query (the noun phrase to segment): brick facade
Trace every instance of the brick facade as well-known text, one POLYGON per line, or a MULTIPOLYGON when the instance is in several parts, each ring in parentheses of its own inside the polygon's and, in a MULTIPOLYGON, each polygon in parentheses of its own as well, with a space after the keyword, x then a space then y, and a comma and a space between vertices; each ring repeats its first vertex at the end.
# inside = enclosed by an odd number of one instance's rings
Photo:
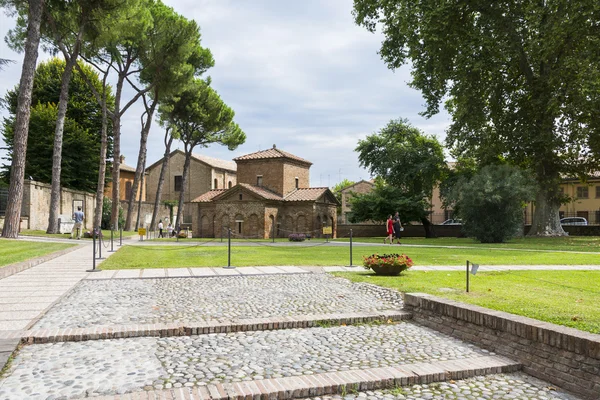
POLYGON ((238 184, 225 191, 215 190, 198 197, 187 206, 192 214, 192 234, 197 237, 223 237, 227 235, 227 228, 231 229, 234 236, 251 239, 277 237, 286 237, 292 233, 302 233, 317 237, 321 236, 322 226, 332 226, 335 237, 337 221, 337 201, 328 188, 309 188, 309 170, 311 163, 273 147, 272 149, 236 158, 238 184))
POLYGON ((351 212, 351 208, 349 204, 349 200, 352 196, 353 193, 358 194, 363 194, 368 193, 373 190, 375 185, 371 182, 362 180, 352 185, 348 186, 341 190, 341 204, 342 202, 341 211, 341 223, 346 224, 350 223, 348 219, 351 212))
MULTIPOLYGON (((231 162, 204 157, 205 161, 199 155, 193 155, 190 161, 189 175, 185 191, 185 196, 184 201, 188 202, 209 191, 216 188, 221 189, 228 188, 230 183, 232 188, 237 183, 236 176, 235 165, 231 162), (228 168, 220 167, 221 163, 228 168)), ((185 160, 185 155, 183 151, 179 150, 171 152, 160 201, 179 199, 180 191, 175 189, 175 184, 176 176, 182 176, 185 160)), ((163 159, 160 159, 146 169, 147 173, 147 183, 148 201, 151 202, 155 201, 162 164, 163 159)))

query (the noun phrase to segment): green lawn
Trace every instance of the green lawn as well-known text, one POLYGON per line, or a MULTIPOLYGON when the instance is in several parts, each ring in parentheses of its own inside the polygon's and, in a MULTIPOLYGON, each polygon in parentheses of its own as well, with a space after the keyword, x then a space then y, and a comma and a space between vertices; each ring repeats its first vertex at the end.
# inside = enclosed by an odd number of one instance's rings
MULTIPOLYGON (((600 236, 569 236, 567 237, 553 237, 547 238, 537 237, 513 239, 505 243, 482 243, 470 238, 452 238, 448 237, 431 239, 412 237, 402 238, 401 243, 408 245, 447 246, 462 246, 469 247, 525 249, 538 250, 558 250, 573 251, 600 252, 600 236)), ((354 242, 369 243, 383 243, 383 237, 353 238, 354 242)), ((335 241, 349 241, 349 238, 340 238, 335 241)))
MULTIPOLYGON (((41 230, 22 230, 18 235, 25 236, 44 237, 48 237, 66 239, 70 238, 70 234, 49 234, 45 232, 47 231, 41 230)), ((123 231, 123 237, 129 237, 137 235, 137 232, 133 231, 123 231)), ((109 230, 102 230, 103 236, 106 239, 110 239, 111 231, 109 230)), ((114 238, 119 239, 119 231, 113 231, 114 238)), ((83 232, 90 231, 84 229, 83 232)), ((92 238, 87 238, 88 239, 92 238)))
POLYGON ((21 241, 4 239, 0 239, 0 267, 16 263, 62 250, 76 245, 75 244, 57 243, 42 243, 21 241))
MULTIPOLYGON (((600 260, 600 255, 596 254, 543 251, 535 252, 516 250, 499 250, 459 248, 404 247, 396 246, 354 246, 353 263, 361 266, 362 257, 375 253, 396 252, 403 252, 412 258, 416 265, 463 265, 467 259, 482 265, 499 265, 503 264, 522 265, 546 264, 551 265, 574 265, 597 264, 600 260)), ((146 246, 125 246, 101 265, 103 269, 126 269, 176 267, 210 267, 227 265, 227 247, 224 242, 223 246, 162 246, 158 245, 146 246)), ((347 246, 327 246, 316 243, 308 248, 297 245, 272 247, 267 244, 256 246, 231 246, 231 265, 238 266, 287 265, 323 266, 342 265, 349 265, 349 250, 347 246)))
POLYGON ((376 276, 370 272, 363 271, 354 273, 336 273, 335 275, 344 277, 356 282, 367 282, 396 289, 403 292, 421 292, 511 313, 595 333, 600 333, 600 289, 598 285, 600 281, 600 271, 526 271, 482 272, 470 277, 470 293, 465 293, 465 272, 428 271, 407 271, 397 277, 386 277, 376 276))

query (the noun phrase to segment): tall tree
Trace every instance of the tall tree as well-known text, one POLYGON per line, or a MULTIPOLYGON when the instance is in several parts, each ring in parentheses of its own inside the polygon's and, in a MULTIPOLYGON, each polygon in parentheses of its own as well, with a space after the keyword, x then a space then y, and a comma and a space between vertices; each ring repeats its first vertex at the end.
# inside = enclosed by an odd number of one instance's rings
POLYGON ((198 146, 207 147, 214 142, 225 145, 232 151, 245 141, 246 135, 233 120, 234 111, 224 103, 215 90, 211 88, 209 82, 200 79, 196 79, 176 96, 171 98, 164 103, 162 113, 177 130, 184 145, 185 157, 182 180, 182 190, 180 194, 176 219, 177 227, 180 227, 185 193, 189 171, 190 162, 193 149, 198 146))
MULTIPOLYGON (((90 81, 99 91, 102 85, 93 69, 89 66, 81 65, 81 71, 74 71, 70 84, 70 93, 65 122, 61 177, 62 186, 85 191, 94 191, 97 183, 99 152, 101 141, 102 112, 92 93, 87 86, 86 80, 90 81)), ((61 86, 61 78, 66 62, 57 58, 39 64, 36 70, 32 92, 32 113, 28 138, 25 176, 33 176, 35 180, 51 184, 52 174, 54 137, 61 86)), ((14 156, 14 125, 17 106, 18 86, 5 95, 9 116, 4 119, 2 132, 9 156, 14 156)), ((10 175, 10 166, 4 165, 0 174, 7 182, 10 175)), ((112 94, 108 92, 108 103, 112 104, 112 94)))
MULTIPOLYGON (((111 224, 114 229, 119 229, 120 190, 120 140, 121 119, 127 110, 149 89, 138 92, 125 105, 122 98, 124 85, 129 77, 139 72, 137 67, 140 55, 143 50, 143 43, 147 32, 152 26, 152 18, 150 14, 151 0, 125 0, 122 6, 116 11, 104 13, 102 24, 103 28, 92 43, 82 52, 81 57, 94 66, 106 77, 112 72, 116 73, 115 97, 114 108, 107 107, 107 114, 111 121, 113 129, 112 195, 111 210, 111 224)), ((92 88, 99 104, 103 104, 103 95, 92 88)), ((100 207, 97 206, 95 219, 98 218, 100 207)))
POLYGON ((151 222, 150 229, 154 230, 156 227, 156 222, 158 214, 166 173, 170 159, 171 146, 175 138, 178 138, 178 133, 174 130, 172 126, 166 124, 161 116, 161 125, 165 126, 165 133, 163 141, 165 146, 164 156, 162 162, 156 194, 151 222))
POLYGON ((193 77, 201 74, 215 63, 209 50, 201 47, 199 28, 195 21, 186 19, 159 1, 151 7, 152 21, 152 26, 148 31, 143 45, 144 49, 139 60, 139 80, 144 86, 141 90, 129 80, 132 87, 142 94, 145 111, 142 117, 142 127, 140 139, 140 146, 137 165, 128 206, 125 230, 131 230, 132 222, 133 208, 142 179, 144 166, 146 161, 147 139, 156 108, 163 97, 176 93, 191 81, 193 77))
MULTIPOLYGON (((359 161, 360 165, 367 168, 371 174, 383 178, 387 184, 397 187, 404 193, 403 197, 414 199, 431 199, 433 189, 442 179, 447 170, 442 146, 435 137, 426 135, 416 128, 410 125, 407 120, 398 119, 391 121, 378 133, 367 136, 364 140, 360 140, 356 150, 359 154, 359 161)), ((425 229, 426 237, 435 237, 433 226, 424 212, 419 218, 425 229)))
POLYGON ((533 235, 556 236, 565 234, 560 224, 558 211, 562 197, 559 188, 561 174, 584 176, 596 169, 600 158, 600 54, 597 50, 600 45, 600 3, 593 0, 555 0, 527 2, 477 0, 464 2, 413 1, 409 0, 354 0, 355 22, 373 32, 381 25, 385 37, 379 54, 391 69, 397 68, 410 61, 413 67, 411 86, 422 91, 427 103, 426 117, 437 113, 441 102, 447 96, 446 106, 454 118, 446 139, 458 156, 471 154, 482 160, 500 155, 513 164, 532 170, 539 186, 531 231, 533 235))
MULTIPOLYGON (((20 17, 27 18, 27 29, 24 49, 25 53, 20 81, 14 140, 15 155, 12 159, 11 174, 8 197, 8 202, 6 210, 2 236, 6 238, 18 238, 22 202, 27 140, 30 115, 31 95, 40 38, 40 26, 45 4, 45 0, 28 0, 28 15, 20 17)), ((16 8, 23 1, 15 0, 0 0, 0 6, 10 9, 16 8)))

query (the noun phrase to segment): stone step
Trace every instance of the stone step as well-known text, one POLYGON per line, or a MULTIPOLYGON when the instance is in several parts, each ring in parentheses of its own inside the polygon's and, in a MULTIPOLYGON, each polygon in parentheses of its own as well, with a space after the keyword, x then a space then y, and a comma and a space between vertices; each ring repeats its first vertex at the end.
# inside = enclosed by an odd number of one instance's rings
POLYGON ((417 384, 427 384, 449 380, 455 380, 484 375, 515 372, 522 368, 520 364, 499 356, 481 356, 456 360, 440 361, 433 363, 421 363, 407 364, 391 367, 356 370, 270 379, 218 384, 209 384, 197 387, 186 387, 163 390, 154 390, 117 395, 95 397, 99 400, 137 400, 141 399, 172 400, 178 399, 195 400, 265 400, 303 398, 360 391, 384 389, 417 384))
MULTIPOLYGON (((301 328, 353 325, 372 323, 387 323, 408 320, 412 318, 412 313, 399 310, 387 310, 389 311, 351 313, 343 314, 326 314, 287 316, 280 316, 267 318, 244 319, 235 321, 175 323, 132 325, 107 325, 82 328, 46 329, 33 329, 21 332, 14 332, 9 335, 3 335, 7 338, 13 338, 19 336, 23 343, 33 344, 65 342, 76 342, 88 340, 95 340, 142 337, 157 337, 186 336, 217 333, 260 331, 301 328)), ((0 338, 4 337, 0 331, 0 338)))

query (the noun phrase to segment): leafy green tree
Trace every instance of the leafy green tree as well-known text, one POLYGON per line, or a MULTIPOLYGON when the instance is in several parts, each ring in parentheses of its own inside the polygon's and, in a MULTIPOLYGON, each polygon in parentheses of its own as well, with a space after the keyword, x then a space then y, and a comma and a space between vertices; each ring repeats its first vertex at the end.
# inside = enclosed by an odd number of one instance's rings
POLYGON ((411 200, 424 207, 418 219, 423 224, 427 237, 435 237, 433 226, 427 217, 427 211, 430 207, 427 200, 431 198, 434 187, 443 179, 447 170, 442 146, 434 136, 426 135, 418 129, 410 125, 407 120, 398 119, 390 121, 380 132, 369 136, 365 140, 360 140, 356 150, 359 154, 359 161, 360 165, 367 168, 371 174, 380 177, 389 185, 397 188, 404 199, 411 200))
POLYGON ((471 154, 481 161, 500 156, 513 164, 533 172, 539 187, 530 235, 564 236, 558 213, 562 198, 559 188, 561 173, 583 177, 596 170, 600 159, 600 64, 598 16, 600 12, 600 3, 593 0, 559 0, 528 2, 478 0, 466 2, 413 1, 409 0, 354 0, 355 22, 373 32, 381 25, 385 38, 379 53, 390 68, 395 69, 410 61, 413 67, 411 86, 422 91, 427 103, 426 117, 437 113, 440 104, 447 96, 446 106, 453 120, 446 139, 457 155, 471 154))
POLYGON ((201 47, 199 28, 195 21, 187 19, 176 13, 172 9, 158 1, 151 7, 152 27, 147 31, 146 39, 143 43, 144 48, 139 59, 139 78, 142 88, 138 89, 136 85, 131 84, 138 92, 142 92, 142 97, 145 110, 140 139, 140 150, 138 156, 137 166, 127 211, 125 229, 130 230, 132 226, 133 205, 142 179, 146 157, 147 140, 154 114, 159 103, 163 98, 177 93, 196 76, 198 76, 214 65, 213 57, 209 50, 201 47), (145 92, 149 89, 147 97, 145 92))
POLYGON ((182 180, 182 190, 180 194, 176 222, 180 227, 183 208, 185 190, 189 173, 189 167, 193 149, 198 146, 207 147, 214 142, 225 145, 231 150, 244 143, 246 138, 245 134, 233 120, 234 116, 234 111, 224 103, 215 90, 210 87, 209 82, 200 79, 196 79, 176 96, 169 98, 162 106, 161 112, 168 123, 174 126, 179 133, 180 140, 184 143, 185 159, 182 180))
POLYGON ((456 201, 456 212, 462 220, 464 231, 470 236, 484 243, 501 243, 514 236, 523 227, 523 212, 527 202, 534 198, 534 182, 519 169, 506 165, 490 165, 483 168, 470 179, 465 179, 454 186, 454 197, 456 201))
MULTIPOLYGON (((101 139, 99 134, 102 126, 102 111, 85 81, 83 75, 99 89, 102 85, 93 69, 82 64, 81 71, 75 70, 70 83, 69 103, 65 120, 61 178, 63 186, 79 190, 92 191, 96 189, 101 139)), ((52 183, 52 174, 55 125, 59 110, 57 105, 61 90, 61 78, 66 62, 56 58, 40 64, 37 69, 32 90, 32 119, 29 129, 25 175, 45 183, 52 183)), ((8 105, 9 116, 3 120, 3 135, 10 160, 15 156, 14 139, 14 127, 19 89, 18 87, 6 93, 5 99, 8 105)), ((2 178, 7 181, 10 175, 10 165, 3 165, 2 178)), ((108 93, 109 105, 114 101, 112 95, 108 93)))
POLYGON ((20 18, 26 21, 27 29, 25 34, 26 42, 24 49, 24 58, 19 87, 20 87, 17 103, 17 110, 15 119, 14 148, 15 155, 12 159, 9 191, 2 236, 6 238, 17 238, 19 232, 25 168, 28 128, 30 116, 31 96, 40 39, 40 27, 45 5, 45 0, 0 0, 0 6, 14 12, 24 3, 28 5, 28 10, 26 14, 22 14, 20 18))
MULTIPOLYGON (((398 187, 389 185, 377 178, 375 187, 373 191, 363 194, 354 194, 348 199, 352 208, 352 214, 350 217, 350 222, 354 223, 366 221, 370 221, 383 224, 389 215, 393 215, 398 211, 401 221, 411 221, 427 219, 429 213, 428 209, 429 207, 427 199, 420 196, 412 197, 398 187)), ((386 230, 382 227, 382 233, 386 230)))

